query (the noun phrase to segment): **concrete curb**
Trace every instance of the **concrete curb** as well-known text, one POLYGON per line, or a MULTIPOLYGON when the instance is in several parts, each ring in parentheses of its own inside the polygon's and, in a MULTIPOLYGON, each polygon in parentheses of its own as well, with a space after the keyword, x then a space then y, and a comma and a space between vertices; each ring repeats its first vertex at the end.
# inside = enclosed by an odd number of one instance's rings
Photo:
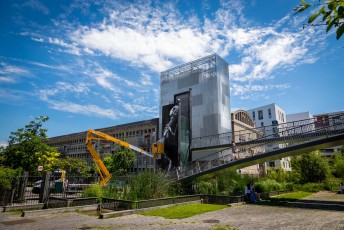
POLYGON ((35 215, 45 213, 43 214, 50 213, 48 214, 59 213, 69 212, 82 211, 97 210, 99 207, 98 203, 94 205, 78 206, 71 207, 67 207, 50 209, 46 209, 27 211, 23 211, 21 215, 22 217, 33 216, 35 215))
POLYGON ((247 203, 243 202, 237 202, 239 203, 235 203, 227 204, 227 206, 232 207, 234 207, 244 205, 247 203))
POLYGON ((4 206, 3 208, 3 212, 25 210, 26 210, 43 209, 44 205, 44 203, 37 203, 39 204, 23 205, 8 206, 4 206))

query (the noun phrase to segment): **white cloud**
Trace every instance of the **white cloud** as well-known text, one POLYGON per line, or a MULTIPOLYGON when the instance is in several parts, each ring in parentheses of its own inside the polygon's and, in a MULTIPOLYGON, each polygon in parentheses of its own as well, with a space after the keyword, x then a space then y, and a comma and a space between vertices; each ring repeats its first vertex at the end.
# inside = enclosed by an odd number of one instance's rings
POLYGON ((44 89, 38 90, 38 92, 37 93, 40 99, 45 101, 49 101, 52 96, 60 95, 58 96, 60 97, 62 93, 63 94, 67 93, 68 94, 86 94, 91 91, 90 90, 87 84, 83 83, 72 84, 65 82, 57 82, 53 88, 51 89, 44 89))
POLYGON ((93 116, 112 119, 113 120, 115 120, 124 115, 120 112, 112 109, 105 109, 100 107, 96 105, 82 105, 75 103, 71 102, 61 101, 49 100, 48 102, 51 108, 59 111, 63 111, 77 114, 81 114, 89 116, 93 116))
POLYGON ((23 75, 27 75, 31 73, 26 69, 20 67, 9 65, 3 62, 1 62, 0 65, 0 75, 6 75, 4 76, 11 75, 18 75, 22 76, 23 75))
POLYGON ((31 40, 38 42, 44 42, 44 39, 42 38, 36 38, 32 37, 31 40))
POLYGON ((151 76, 148 75, 143 73, 140 79, 140 83, 145 86, 149 86, 153 85, 152 79, 151 76))
POLYGON ((50 12, 49 8, 48 8, 39 1, 37 0, 28 0, 30 1, 26 1, 26 4, 25 2, 24 6, 28 6, 35 10, 42 12, 43 14, 48 15, 50 12))
MULTIPOLYGON (((52 44, 60 46, 65 48, 67 49, 58 49, 59 52, 64 52, 79 56, 81 55, 80 50, 77 46, 76 44, 69 44, 62 40, 63 39, 53 38, 49 37, 48 40, 49 43, 52 44)), ((91 52, 86 48, 87 49, 83 49, 89 53, 91 52)))
POLYGON ((17 79, 12 77, 4 77, 0 76, 0 83, 16 83, 17 81, 17 79))
MULTIPOLYGON (((175 8, 174 3, 165 3, 149 1, 144 1, 132 3, 117 1, 109 1, 104 7, 102 12, 106 15, 98 15, 97 19, 88 24, 81 25, 74 21, 69 23, 67 14, 72 14, 77 7, 87 13, 90 6, 73 4, 73 9, 68 9, 63 20, 59 21, 54 21, 56 28, 53 33, 41 35, 30 33, 24 34, 37 42, 45 42, 53 45, 48 48, 50 52, 58 51, 77 55, 79 60, 84 60, 81 69, 83 77, 91 84, 101 87, 104 101, 109 103, 114 98, 119 101, 126 101, 127 96, 136 101, 120 105, 131 113, 142 111, 149 108, 143 101, 135 100, 142 95, 142 99, 152 94, 157 96, 152 99, 154 103, 158 103, 159 94, 153 91, 155 82, 150 75, 140 73, 139 71, 147 73, 163 71, 175 65, 196 59, 215 52, 224 57, 230 62, 229 69, 231 83, 235 84, 232 88, 232 92, 238 96, 245 97, 249 94, 241 92, 264 92, 271 90, 284 88, 268 83, 263 87, 261 80, 268 80, 279 75, 279 71, 289 70, 302 63, 314 63, 317 59, 309 41, 314 31, 303 31, 294 29, 301 24, 288 15, 273 24, 265 26, 250 22, 244 15, 245 11, 245 4, 237 1, 221 1, 219 9, 212 16, 203 15, 202 18, 193 13, 185 14, 175 8), (115 68, 98 64, 109 58, 119 62, 113 66, 122 65, 117 73, 115 68), (124 76, 122 71, 128 63, 139 70, 133 74, 124 76), (59 29, 64 32, 58 34, 59 29), (259 84, 252 83, 259 80, 259 84)), ((47 89, 40 92, 41 98, 46 100, 75 90, 63 85, 56 85, 56 89, 47 89)))
POLYGON ((290 67, 302 63, 311 63, 317 60, 315 56, 310 55, 310 46, 307 41, 311 37, 305 37, 304 31, 296 31, 295 28, 300 25, 289 14, 271 26, 250 26, 244 16, 244 5, 239 2, 221 2, 221 7, 215 12, 215 16, 211 19, 205 16, 201 19, 195 15, 185 16, 174 7, 172 3, 154 4, 148 1, 137 4, 124 4, 117 2, 106 9, 110 13, 101 23, 85 26, 80 26, 69 35, 75 47, 87 53, 105 55, 114 59, 128 62, 137 67, 147 67, 152 70, 159 72, 167 69, 174 65, 193 60, 214 52, 226 57, 234 49, 238 56, 242 55, 242 63, 231 63, 230 70, 232 80, 244 82, 265 79, 271 79, 271 74, 276 70, 290 67), (291 20, 293 24, 288 29, 284 26, 291 20))
POLYGON ((289 84, 278 84, 274 85, 272 84, 260 85, 254 84, 242 85, 235 83, 234 82, 231 86, 231 93, 235 96, 244 96, 254 92, 261 92, 276 89, 278 90, 287 89, 291 87, 289 84))
POLYGON ((7 147, 8 146, 8 142, 3 140, 0 140, 0 147, 7 147))

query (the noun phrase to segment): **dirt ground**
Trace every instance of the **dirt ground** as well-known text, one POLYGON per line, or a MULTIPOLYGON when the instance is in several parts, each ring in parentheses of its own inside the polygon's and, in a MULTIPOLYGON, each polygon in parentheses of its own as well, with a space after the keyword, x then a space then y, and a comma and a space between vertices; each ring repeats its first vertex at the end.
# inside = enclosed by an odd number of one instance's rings
MULTIPOLYGON (((166 219, 159 217, 148 217, 136 214, 114 218, 106 219, 98 219, 97 216, 92 216, 74 212, 62 212, 57 214, 47 213, 43 213, 31 214, 27 217, 20 217, 20 213, 12 213, 4 212, 0 213, 0 229, 62 229, 199 229, 274 229, 326 229, 337 230, 344 229, 344 211, 335 210, 331 211, 320 208, 303 208, 275 207, 263 205, 246 204, 227 208, 219 211, 204 213, 203 214, 180 220, 172 219, 166 219)), ((306 198, 305 200, 313 200, 326 201, 330 204, 335 203, 344 206, 344 195, 325 192, 321 192, 306 198)))

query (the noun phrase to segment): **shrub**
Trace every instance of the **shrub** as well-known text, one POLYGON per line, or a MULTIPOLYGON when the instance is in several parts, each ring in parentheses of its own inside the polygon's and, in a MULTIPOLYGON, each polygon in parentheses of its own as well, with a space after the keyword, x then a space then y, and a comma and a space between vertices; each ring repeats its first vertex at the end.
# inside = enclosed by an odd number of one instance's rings
POLYGON ((223 195, 241 195, 243 194, 245 190, 245 186, 253 179, 249 177, 250 176, 244 174, 244 175, 239 174, 235 171, 230 171, 223 174, 217 178, 218 187, 218 192, 223 195))
POLYGON ((285 189, 285 184, 279 183, 274 180, 268 179, 267 180, 258 182, 255 184, 255 188, 256 192, 269 192, 281 190, 285 189))
POLYGON ((10 168, 4 167, 0 167, 0 191, 3 191, 11 189, 18 185, 19 180, 19 176, 21 172, 21 169, 17 169, 15 170, 10 168))
POLYGON ((216 184, 216 180, 214 179, 207 181, 201 181, 197 182, 195 190, 196 194, 212 194, 214 195, 218 193, 217 187, 216 184))
POLYGON ((318 192, 324 189, 324 188, 323 184, 319 183, 307 183, 302 185, 301 185, 299 189, 300 190, 306 192, 310 192, 315 193, 313 192, 318 192))
POLYGON ((160 198, 166 197, 174 195, 174 188, 179 187, 173 182, 164 176, 166 175, 160 172, 145 171, 130 180, 129 179, 127 191, 125 190, 123 195, 125 199, 132 200, 142 200, 160 198))
POLYGON ((98 184, 92 184, 91 186, 84 189, 82 195, 83 198, 94 197, 103 197, 103 187, 98 184))

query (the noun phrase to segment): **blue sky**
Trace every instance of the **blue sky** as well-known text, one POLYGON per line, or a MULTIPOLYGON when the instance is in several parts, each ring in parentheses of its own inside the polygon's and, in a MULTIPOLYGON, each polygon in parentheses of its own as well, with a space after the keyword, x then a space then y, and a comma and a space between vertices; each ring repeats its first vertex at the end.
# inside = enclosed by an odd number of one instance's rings
POLYGON ((199 0, 191 1, 119 1, 112 0, 96 1, 44 1, 35 0, 11 1, 0 1, 0 120, 1 124, 0 143, 5 143, 10 133, 22 127, 37 116, 44 115, 51 119, 45 124, 49 137, 83 131, 89 128, 99 128, 159 117, 159 80, 160 72, 172 67, 216 52, 229 63, 231 102, 232 109, 248 109, 272 103, 276 103, 288 113, 309 112, 316 114, 343 110, 344 60, 344 39, 337 41, 332 31, 326 35, 324 27, 316 28, 310 27, 302 28, 311 12, 294 16, 293 8, 301 2, 296 0, 222 1, 199 0))

